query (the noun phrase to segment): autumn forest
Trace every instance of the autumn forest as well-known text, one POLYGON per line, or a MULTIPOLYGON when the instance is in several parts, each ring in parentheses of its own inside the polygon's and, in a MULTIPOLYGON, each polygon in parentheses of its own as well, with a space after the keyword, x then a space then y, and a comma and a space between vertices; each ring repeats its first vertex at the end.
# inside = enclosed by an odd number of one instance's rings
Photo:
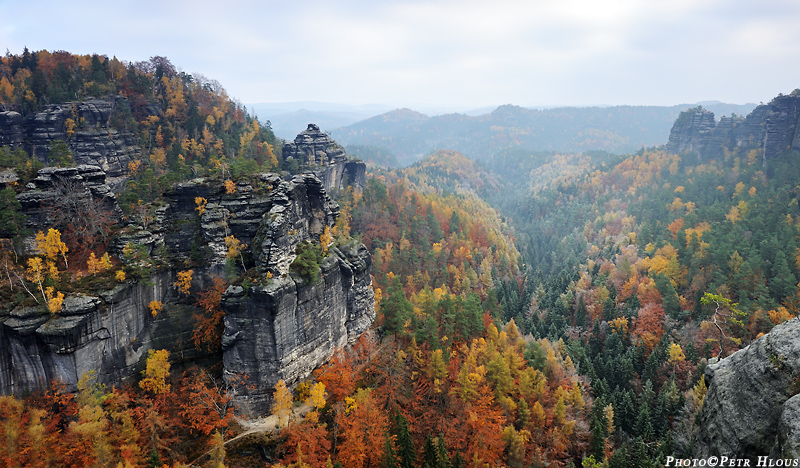
MULTIPOLYGON (((276 384, 271 413, 250 422, 237 412, 232 399, 238 388, 249 386, 247 375, 223 379, 221 350, 224 313, 220 304, 229 287, 264 282, 244 242, 225 230, 225 269, 211 282, 198 279, 210 253, 201 240, 193 240, 191 257, 171 264, 169 252, 151 252, 130 240, 115 246, 129 225, 153 223, 171 186, 201 177, 222 193, 234 194, 246 182, 257 185, 260 172, 294 174, 303 170, 296 160, 283 160, 282 142, 216 81, 180 71, 164 56, 133 64, 106 56, 27 50, 0 58, 0 110, 29 114, 54 103, 70 103, 103 96, 122 96, 128 104, 115 108, 109 126, 133 134, 142 152, 125 166, 125 181, 114 188, 119 214, 65 196, 49 210, 47 229, 31 233, 17 197, 44 166, 74 167, 69 138, 89 124, 77 117, 65 120, 66 140, 54 142, 49 154, 33 155, 21 148, 0 147, 0 166, 17 177, 0 191, 0 257, 2 270, 0 326, 17 307, 41 307, 54 316, 63 313, 64 296, 93 293, 129 282, 145 282, 157 272, 172 271, 175 303, 147 302, 151 315, 178 314, 193 325, 184 355, 151 348, 133 380, 117 386, 102 385, 88 372, 73 390, 54 380, 46 390, 0 397, 0 467, 217 467, 262 466, 309 468, 661 467, 667 456, 690 454, 707 388, 703 375, 709 360, 730 355, 800 312, 800 215, 796 153, 765 161, 763 149, 732 146, 715 158, 689 152, 673 155, 662 145, 619 156, 601 151, 569 154, 510 147, 471 157, 443 148, 404 168, 380 168, 369 154, 391 159, 390 148, 359 153, 367 162, 366 185, 331 192, 340 209, 335 226, 298 254, 291 270, 313 284, 330 247, 358 240, 370 250, 376 319, 368 331, 301 382, 276 384)), ((208 199, 188 200, 200 223, 208 199)))

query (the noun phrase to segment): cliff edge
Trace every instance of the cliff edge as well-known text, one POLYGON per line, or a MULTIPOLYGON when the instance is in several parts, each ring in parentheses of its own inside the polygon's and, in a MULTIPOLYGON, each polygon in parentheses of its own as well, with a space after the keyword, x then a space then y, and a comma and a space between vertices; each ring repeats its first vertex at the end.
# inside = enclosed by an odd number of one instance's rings
POLYGON ((733 458, 753 458, 766 455, 776 458, 800 458, 800 375, 800 319, 795 318, 774 327, 770 332, 743 349, 707 367, 705 377, 708 388, 700 418, 700 426, 694 446, 694 456, 699 458, 711 456, 727 456, 733 458))

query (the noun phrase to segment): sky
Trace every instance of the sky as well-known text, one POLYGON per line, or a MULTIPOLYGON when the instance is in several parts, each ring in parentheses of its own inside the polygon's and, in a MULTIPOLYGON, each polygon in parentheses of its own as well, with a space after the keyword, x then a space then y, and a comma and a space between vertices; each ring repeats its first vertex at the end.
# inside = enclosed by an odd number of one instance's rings
POLYGON ((469 0, 447 1, 313 0, 291 1, 152 1, 148 0, 80 1, 0 0, 0 47, 18 55, 23 49, 95 53, 133 62, 164 55, 180 70, 218 80, 231 96, 244 103, 314 101, 359 105, 375 103, 392 107, 463 110, 509 104, 524 106, 669 105, 715 100, 736 104, 766 102, 779 93, 788 93, 800 86, 800 2, 796 0, 469 0))

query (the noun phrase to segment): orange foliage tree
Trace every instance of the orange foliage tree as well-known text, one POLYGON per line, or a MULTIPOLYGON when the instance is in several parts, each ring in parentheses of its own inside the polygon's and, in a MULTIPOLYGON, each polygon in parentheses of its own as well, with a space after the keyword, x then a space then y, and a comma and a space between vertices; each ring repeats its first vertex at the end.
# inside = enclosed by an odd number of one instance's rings
POLYGON ((217 349, 221 346, 222 326, 222 320, 224 313, 220 305, 221 298, 227 286, 221 278, 214 278, 212 286, 208 289, 197 293, 196 303, 204 313, 194 315, 196 325, 193 331, 192 338, 195 345, 199 349, 205 349, 209 350, 217 349))

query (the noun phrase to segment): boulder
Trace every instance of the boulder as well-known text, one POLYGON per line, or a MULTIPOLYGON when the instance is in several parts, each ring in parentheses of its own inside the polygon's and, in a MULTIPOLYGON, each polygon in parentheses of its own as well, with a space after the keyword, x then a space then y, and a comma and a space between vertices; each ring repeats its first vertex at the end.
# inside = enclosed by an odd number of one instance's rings
POLYGON ((795 396, 800 390, 800 319, 795 318, 774 327, 771 332, 726 358, 711 364, 706 368, 705 377, 708 388, 700 418, 700 425, 694 447, 694 456, 698 458, 713 456, 727 456, 733 458, 754 458, 765 455, 779 456, 797 452, 799 420, 795 416, 800 414, 800 402, 795 396))

